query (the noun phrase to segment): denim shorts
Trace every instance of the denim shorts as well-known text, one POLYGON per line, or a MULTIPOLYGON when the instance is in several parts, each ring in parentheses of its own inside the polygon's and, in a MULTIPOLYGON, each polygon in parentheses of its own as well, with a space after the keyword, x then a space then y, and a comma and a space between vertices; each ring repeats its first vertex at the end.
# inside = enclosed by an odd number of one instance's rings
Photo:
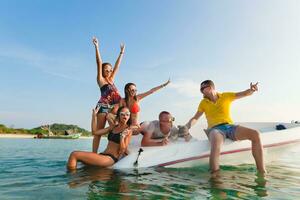
POLYGON ((208 130, 209 134, 212 130, 217 130, 223 135, 224 139, 227 138, 228 138, 235 141, 238 140, 235 137, 235 132, 237 127, 238 127, 237 125, 229 124, 219 124, 221 125, 217 125, 213 127, 208 130))
POLYGON ((96 108, 99 107, 98 115, 100 113, 108 113, 112 110, 113 106, 108 104, 97 103, 96 108))

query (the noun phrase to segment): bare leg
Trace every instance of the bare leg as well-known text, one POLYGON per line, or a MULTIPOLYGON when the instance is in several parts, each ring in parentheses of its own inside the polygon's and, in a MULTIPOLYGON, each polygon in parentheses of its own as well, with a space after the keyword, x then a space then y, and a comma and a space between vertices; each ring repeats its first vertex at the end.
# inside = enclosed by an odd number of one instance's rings
POLYGON ((106 117, 108 123, 110 127, 111 126, 115 125, 115 120, 116 116, 114 114, 110 113, 108 113, 106 117))
POLYGON ((71 153, 69 158, 67 167, 70 169, 76 169, 78 160, 79 161, 82 162, 88 165, 92 165, 96 166, 105 167, 111 166, 115 163, 114 162, 109 156, 101 155, 92 152, 76 151, 75 151, 71 153))
MULTIPOLYGON (((98 131, 99 129, 103 129, 105 127, 106 121, 106 113, 101 113, 97 115, 97 127, 98 131)), ((92 150, 95 154, 96 152, 97 154, 99 146, 100 142, 101 136, 97 135, 94 135, 93 139, 93 143, 92 150)))
POLYGON ((237 140, 250 140, 252 143, 252 154, 255 160, 257 168, 260 173, 264 173, 266 172, 264 164, 263 151, 263 147, 260 138, 259 132, 253 129, 248 128, 240 126, 238 126, 236 130, 235 136, 237 140))
POLYGON ((217 130, 212 130, 209 134, 210 141, 211 147, 210 157, 209 160, 211 173, 213 173, 219 170, 219 159, 221 147, 222 143, 223 145, 224 140, 224 136, 217 130))

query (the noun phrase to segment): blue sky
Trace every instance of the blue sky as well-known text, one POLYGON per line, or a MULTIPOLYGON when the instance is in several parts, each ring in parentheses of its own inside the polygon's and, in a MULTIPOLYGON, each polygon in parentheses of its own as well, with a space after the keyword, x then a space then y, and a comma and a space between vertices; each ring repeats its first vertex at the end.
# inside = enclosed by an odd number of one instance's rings
MULTIPOLYGON (((232 116, 235 121, 289 121, 300 118, 300 98, 299 85, 300 63, 299 59, 300 45, 300 1, 295 1, 183 1, 64 1, 10 1, 0 1, 0 92, 0 122, 9 126, 31 128, 44 124, 57 122, 77 125, 90 129, 91 110, 99 98, 100 92, 96 82, 96 68, 94 48, 91 41, 92 36, 98 36, 103 60, 114 63, 120 50, 119 46, 122 41, 126 44, 126 52, 119 72, 116 78, 116 84, 123 96, 123 86, 128 82, 137 83, 138 91, 143 92, 164 82, 170 77, 172 82, 168 87, 144 99, 141 103, 142 110, 141 120, 155 120, 160 110, 168 110, 173 113, 178 124, 185 123, 195 112, 202 97, 199 91, 199 83, 206 79, 214 80, 219 91, 240 91, 248 88, 250 81, 259 82, 260 91, 251 97, 234 102, 232 108, 232 116)), ((202 119, 198 126, 205 126, 205 120, 202 119)))

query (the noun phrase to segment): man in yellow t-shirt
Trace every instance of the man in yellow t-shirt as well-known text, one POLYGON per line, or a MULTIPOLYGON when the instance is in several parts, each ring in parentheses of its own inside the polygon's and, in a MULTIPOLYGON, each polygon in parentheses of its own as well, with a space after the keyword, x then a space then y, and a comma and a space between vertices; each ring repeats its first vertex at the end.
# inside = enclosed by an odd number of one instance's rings
POLYGON ((255 130, 248 128, 240 126, 234 125, 230 115, 230 108, 231 102, 237 99, 251 95, 258 90, 258 83, 254 84, 250 83, 250 88, 244 91, 236 93, 229 92, 219 93, 216 91, 214 83, 210 79, 202 82, 200 86, 200 90, 204 97, 199 104, 198 109, 196 113, 189 121, 186 125, 189 129, 193 126, 202 115, 204 113, 206 117, 208 125, 208 136, 211 144, 210 163, 210 169, 212 173, 219 171, 219 158, 221 145, 223 144, 225 137, 235 141, 238 140, 250 140, 252 143, 252 153, 254 157, 258 171, 262 173, 266 172, 264 164, 263 153, 263 149, 260 138, 259 132, 255 130))

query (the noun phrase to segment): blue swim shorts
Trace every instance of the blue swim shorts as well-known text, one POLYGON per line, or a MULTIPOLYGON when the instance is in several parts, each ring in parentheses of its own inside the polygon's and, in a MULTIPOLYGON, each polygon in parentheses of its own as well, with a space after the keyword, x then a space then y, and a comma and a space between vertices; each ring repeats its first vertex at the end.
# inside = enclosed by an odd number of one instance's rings
POLYGON ((209 133, 213 130, 217 130, 223 135, 224 139, 227 138, 232 139, 230 140, 236 141, 237 139, 235 137, 235 132, 237 127, 238 127, 237 125, 229 124, 225 123, 227 124, 220 124, 213 127, 208 130, 208 134, 209 133))

